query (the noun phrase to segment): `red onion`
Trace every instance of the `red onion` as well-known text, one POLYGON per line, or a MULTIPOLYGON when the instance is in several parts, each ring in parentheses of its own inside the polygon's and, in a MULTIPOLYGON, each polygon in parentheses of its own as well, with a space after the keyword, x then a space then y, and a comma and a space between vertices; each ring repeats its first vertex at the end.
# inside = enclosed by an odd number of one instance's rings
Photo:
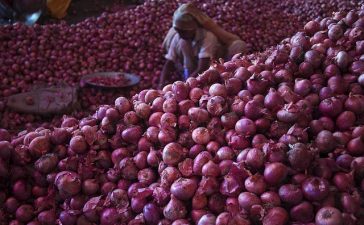
POLYGON ((333 207, 323 207, 316 213, 315 222, 315 224, 320 225, 329 225, 327 224, 334 225, 338 225, 343 223, 343 219, 340 211, 337 209, 333 207))
POLYGON ((323 199, 328 196, 329 192, 329 185, 327 181, 324 178, 312 177, 307 179, 302 183, 302 190, 305 197, 307 199, 311 201, 319 201, 323 199))
POLYGON ((268 93, 265 97, 264 102, 264 106, 271 110, 275 111, 282 107, 284 105, 284 101, 283 99, 275 89, 271 88, 268 93))
POLYGON ((239 196, 238 198, 240 207, 245 210, 249 211, 250 209, 253 205, 257 205, 261 204, 261 200, 253 193, 249 192, 242 192, 239 196))
POLYGON ((256 132, 256 128, 255 123, 251 120, 247 118, 245 118, 238 121, 237 122, 235 126, 235 130, 239 133, 245 136, 251 136, 255 134, 256 132))
POLYGON ((227 108, 226 101, 223 97, 219 96, 215 96, 211 98, 210 98, 207 103, 207 110, 211 115, 216 116, 220 116, 227 112, 227 108))
POLYGON ((287 203, 289 204, 296 205, 302 201, 303 195, 301 190, 299 187, 292 184, 284 184, 286 185, 282 185, 279 189, 279 195, 282 201, 287 203))
POLYGON ((192 139, 193 139, 195 143, 200 144, 207 144, 210 140, 210 135, 208 129, 207 129, 203 127, 199 127, 199 128, 194 129, 192 133, 192 139))
POLYGON ((199 123, 203 123, 208 121, 209 117, 208 112, 204 109, 199 108, 195 107, 188 109, 188 115, 191 120, 196 122, 199 123))
POLYGON ((273 209, 272 207, 264 217, 263 220, 263 224, 267 225, 280 224, 286 224, 289 218, 288 214, 286 210, 280 207, 274 207, 273 209))
POLYGON ((312 204, 308 202, 305 201, 293 207, 290 211, 290 215, 293 220, 304 223, 308 223, 313 220, 314 216, 314 210, 312 204))
POLYGON ((277 185, 283 181, 286 177, 288 172, 286 167, 284 164, 277 162, 273 163, 271 163, 265 166, 264 173, 264 177, 266 181, 269 185, 277 185))
POLYGON ((294 144, 291 149, 288 153, 288 159, 293 169, 300 171, 307 169, 310 166, 312 158, 312 155, 308 148, 303 144, 299 143, 295 144, 294 144))
POLYGON ((258 195, 262 194, 265 190, 266 188, 266 184, 262 175, 257 174, 252 176, 251 176, 246 179, 245 180, 245 186, 246 190, 253 193, 258 195))
POLYGON ((276 192, 270 191, 266 192, 265 192, 260 195, 260 198, 263 204, 267 205, 271 205, 276 207, 281 205, 281 201, 279 196, 276 192))
POLYGON ((248 79, 247 82, 247 88, 253 95, 260 94, 264 94, 266 91, 268 87, 268 81, 264 79, 260 76, 256 75, 254 75, 248 79))
POLYGON ((187 212, 186 208, 183 203, 179 200, 172 196, 171 199, 164 209, 163 211, 163 215, 168 219, 174 221, 172 220, 182 219, 186 216, 187 212))
POLYGON ((79 177, 76 173, 68 171, 64 171, 59 173, 58 173, 55 179, 55 184, 60 192, 60 193, 65 195, 68 196, 73 196, 80 192, 81 188, 81 181, 79 177))
POLYGON ((126 129, 122 132, 122 137, 125 141, 136 144, 139 140, 142 135, 142 131, 141 127, 137 126, 132 126, 126 129))
POLYGON ((319 150, 320 151, 324 153, 328 153, 332 151, 336 146, 336 142, 333 135, 330 131, 324 130, 320 132, 319 132, 315 140, 315 143, 319 150))
POLYGON ((217 96, 226 97, 227 95, 227 90, 225 86, 217 83, 212 85, 211 85, 209 89, 209 94, 212 96, 217 96))
POLYGON ((180 81, 175 81, 172 86, 172 90, 175 96, 177 101, 179 102, 187 98, 189 94, 189 90, 188 86, 184 83, 180 81))
POLYGON ((363 154, 364 150, 363 148, 364 146, 364 142, 362 136, 360 137, 358 137, 351 140, 349 142, 347 145, 347 149, 349 153, 350 154, 354 156, 358 156, 362 154, 363 154))

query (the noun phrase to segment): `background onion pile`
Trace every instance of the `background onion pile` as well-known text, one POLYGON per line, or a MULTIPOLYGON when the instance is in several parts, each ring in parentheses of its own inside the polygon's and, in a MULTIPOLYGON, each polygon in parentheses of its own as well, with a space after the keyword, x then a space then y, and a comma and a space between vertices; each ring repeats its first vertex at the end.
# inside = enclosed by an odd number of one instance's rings
MULTIPOLYGON (((97 90, 85 89, 80 94, 79 100, 81 107, 72 115, 79 119, 96 110, 99 105, 106 104, 112 104, 119 95, 133 95, 137 91, 155 86, 164 62, 163 51, 160 46, 165 35, 170 26, 173 12, 182 1, 146 1, 144 4, 129 10, 122 9, 114 13, 105 13, 96 18, 91 18, 77 24, 69 25, 63 23, 29 27, 19 24, 0 28, 0 61, 1 65, 0 72, 0 109, 1 115, 0 127, 12 130, 24 127, 24 123, 30 129, 39 126, 60 126, 60 117, 41 118, 37 116, 20 114, 9 111, 5 106, 7 96, 13 94, 30 90, 34 84, 56 84, 63 81, 73 85, 78 83, 81 76, 90 73, 100 71, 119 71, 132 72, 142 76, 141 84, 131 90, 121 91, 111 91, 104 93, 97 90)), ((226 29, 237 34, 244 40, 251 45, 251 52, 265 49, 280 42, 284 38, 289 37, 302 28, 305 23, 314 18, 329 16, 335 11, 341 10, 348 11, 363 1, 325 1, 313 0, 308 3, 304 1, 281 1, 277 0, 265 1, 219 1, 196 1, 196 4, 226 29)))
POLYGON ((6 129, 0 129, 0 222, 6 224, 92 224, 201 224, 308 224, 327 225, 364 223, 364 129, 363 125, 364 111, 364 8, 344 14, 338 12, 333 17, 310 21, 304 25, 304 29, 264 52, 247 56, 236 55, 231 61, 214 65, 196 78, 190 78, 185 82, 178 81, 166 86, 162 90, 146 89, 130 98, 118 97, 113 104, 98 107, 93 115, 80 119, 65 117, 59 127, 49 129, 42 127, 30 132, 24 131, 13 137, 6 129))

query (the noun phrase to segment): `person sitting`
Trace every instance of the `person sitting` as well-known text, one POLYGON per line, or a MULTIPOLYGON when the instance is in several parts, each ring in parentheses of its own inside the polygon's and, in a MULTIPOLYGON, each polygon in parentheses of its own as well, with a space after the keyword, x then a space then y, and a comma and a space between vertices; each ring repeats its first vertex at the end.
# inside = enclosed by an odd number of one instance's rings
POLYGON ((161 88, 165 85, 169 75, 174 70, 185 80, 189 77, 195 77, 210 67, 211 60, 221 58, 228 60, 234 55, 246 51, 246 44, 237 36, 226 31, 219 26, 209 17, 197 8, 192 3, 188 3, 180 6, 175 12, 173 16, 173 26, 168 32, 163 42, 163 46, 167 52, 165 56, 166 60, 160 77, 159 88, 161 88))

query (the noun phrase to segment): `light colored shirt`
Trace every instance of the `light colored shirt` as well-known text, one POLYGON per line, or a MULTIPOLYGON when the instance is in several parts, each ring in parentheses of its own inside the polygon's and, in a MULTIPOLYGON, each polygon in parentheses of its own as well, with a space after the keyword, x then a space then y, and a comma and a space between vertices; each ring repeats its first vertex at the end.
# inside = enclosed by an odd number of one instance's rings
MULTIPOLYGON (((197 29, 195 37, 191 44, 192 44, 192 55, 191 57, 200 59, 203 58, 215 58, 217 50, 221 46, 217 38, 213 33, 202 28, 197 29)), ((173 38, 167 53, 165 56, 166 59, 174 62, 179 64, 179 63, 183 64, 184 57, 183 53, 187 51, 183 51, 181 42, 184 41, 177 33, 173 38)))

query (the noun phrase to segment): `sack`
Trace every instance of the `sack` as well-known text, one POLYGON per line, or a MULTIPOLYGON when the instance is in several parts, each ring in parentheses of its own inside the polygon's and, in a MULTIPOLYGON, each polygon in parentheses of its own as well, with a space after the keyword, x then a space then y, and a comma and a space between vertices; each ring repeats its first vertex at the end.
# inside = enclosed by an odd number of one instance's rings
POLYGON ((65 17, 67 13, 67 9, 68 9, 71 2, 71 0, 47 0, 47 7, 52 17, 59 19, 61 19, 65 17))

